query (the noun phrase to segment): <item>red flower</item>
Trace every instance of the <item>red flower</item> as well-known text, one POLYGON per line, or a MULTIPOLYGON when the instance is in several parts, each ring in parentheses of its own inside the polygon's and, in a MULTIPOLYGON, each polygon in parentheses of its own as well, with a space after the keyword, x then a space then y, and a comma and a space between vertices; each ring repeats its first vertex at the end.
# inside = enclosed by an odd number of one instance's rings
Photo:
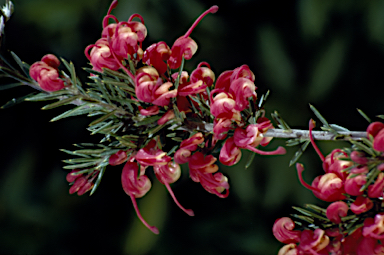
POLYGON ((93 71, 94 70, 101 72, 102 72, 102 68, 107 68, 113 70, 118 70, 120 66, 119 64, 114 57, 112 52, 111 51, 108 41, 106 38, 102 38, 98 40, 97 40, 95 44, 87 46, 85 50, 85 54, 88 59, 93 67, 93 71), (90 48, 91 52, 89 53, 90 48))
POLYGON ((159 42, 155 44, 153 44, 147 48, 144 52, 143 58, 143 62, 147 64, 147 65, 151 65, 157 70, 159 74, 164 74, 167 70, 167 64, 163 61, 167 61, 171 53, 171 51, 167 44, 164 42, 159 42))
POLYGON ((295 224, 291 219, 287 217, 283 217, 276 220, 273 226, 273 234, 277 240, 281 242, 286 244, 293 243, 298 243, 300 240, 301 232, 298 230, 294 230, 295 226, 295 224))
POLYGON ((235 142, 233 137, 229 137, 225 142, 220 152, 219 159, 222 164, 229 166, 236 165, 234 164, 238 163, 241 158, 241 152, 240 148, 236 146, 235 142))
POLYGON ((136 202, 136 198, 139 198, 143 196, 150 190, 151 186, 151 182, 147 176, 140 173, 140 175, 138 178, 138 167, 137 163, 132 162, 128 161, 123 168, 121 177, 122 185, 124 191, 131 199, 137 215, 144 225, 154 233, 158 234, 159 232, 157 228, 153 226, 151 226, 145 221, 141 215, 136 202))
POLYGON ((329 205, 326 210, 326 215, 328 219, 334 223, 338 224, 341 223, 341 217, 345 217, 346 216, 349 209, 347 204, 345 202, 341 201, 336 201, 338 202, 334 202, 329 205))
POLYGON ((189 37, 189 36, 193 30, 201 20, 203 17, 209 13, 214 13, 218 10, 218 6, 213 6, 210 8, 198 17, 198 18, 193 24, 190 29, 186 32, 186 34, 176 40, 173 45, 171 49, 172 53, 167 62, 170 68, 172 69, 176 69, 180 67, 182 60, 183 56, 185 60, 189 60, 194 55, 197 50, 197 45, 195 41, 189 37))
POLYGON ((218 165, 214 164, 217 159, 211 155, 205 156, 200 152, 196 152, 189 161, 190 176, 194 182, 200 182, 204 189, 211 193, 215 194, 220 197, 223 198, 227 197, 229 194, 228 190, 229 186, 227 179, 223 174, 220 173, 212 174, 218 170, 218 165), (226 194, 221 193, 226 189, 226 194))
POLYGON ((155 140, 151 140, 145 147, 139 150, 135 156, 135 158, 141 165, 146 166, 164 165, 169 164, 167 163, 171 161, 171 157, 166 155, 166 153, 156 147, 156 142, 155 140))
POLYGON ((204 142, 204 138, 202 132, 201 134, 200 132, 195 134, 189 138, 181 142, 180 147, 175 153, 174 158, 175 162, 179 164, 183 164, 188 162, 193 151, 197 150, 198 145, 204 142))
POLYGON ((59 76, 58 67, 60 63, 56 56, 50 54, 46 54, 48 55, 43 56, 41 60, 31 65, 29 72, 31 78, 38 82, 39 86, 45 91, 50 92, 61 90, 65 87, 64 82, 59 76))

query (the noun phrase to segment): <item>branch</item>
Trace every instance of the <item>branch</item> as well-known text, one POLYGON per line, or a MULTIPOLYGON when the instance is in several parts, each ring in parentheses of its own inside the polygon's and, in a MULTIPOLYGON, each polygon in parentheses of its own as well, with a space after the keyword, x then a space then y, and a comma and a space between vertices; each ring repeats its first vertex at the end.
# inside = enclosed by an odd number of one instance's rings
MULTIPOLYGON (((316 140, 351 140, 349 139, 356 140, 360 140, 363 138, 367 138, 367 133, 364 131, 350 131, 346 132, 344 131, 340 131, 336 134, 331 132, 325 131, 312 131, 313 138, 316 140)), ((287 138, 296 138, 309 139, 309 130, 290 129, 292 130, 274 129, 269 129, 264 135, 264 137, 287 138)))

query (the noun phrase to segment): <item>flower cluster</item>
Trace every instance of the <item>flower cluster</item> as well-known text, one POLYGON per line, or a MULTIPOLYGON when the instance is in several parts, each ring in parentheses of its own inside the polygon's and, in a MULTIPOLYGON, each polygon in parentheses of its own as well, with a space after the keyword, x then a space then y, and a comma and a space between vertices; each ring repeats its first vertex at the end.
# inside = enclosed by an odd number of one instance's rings
MULTIPOLYGON (((85 162, 79 165, 86 170, 74 169, 76 165, 68 167, 73 170, 67 178, 72 185, 69 192, 81 195, 90 190, 92 194, 100 181, 105 165, 124 165, 121 178, 123 189, 131 199, 138 216, 145 226, 155 233, 159 233, 157 228, 149 225, 141 216, 136 203, 136 199, 144 196, 151 188, 151 182, 147 175, 148 169, 152 169, 158 180, 165 185, 176 204, 189 215, 194 215, 193 211, 181 206, 169 185, 178 180, 181 174, 180 164, 188 163, 189 175, 194 182, 200 183, 205 190, 222 198, 227 197, 229 193, 228 178, 218 171, 217 158, 222 164, 230 166, 235 164, 241 159, 241 148, 263 155, 277 155, 285 153, 285 148, 279 147, 273 151, 265 151, 257 149, 258 145, 265 146, 272 140, 263 136, 273 126, 257 102, 257 98, 254 74, 246 64, 223 73, 216 78, 208 62, 202 62, 190 73, 183 70, 185 60, 189 60, 196 52, 199 45, 189 36, 203 17, 218 10, 218 6, 213 6, 199 16, 188 31, 176 40, 170 48, 165 41, 155 43, 143 49, 143 42, 148 34, 143 17, 138 14, 131 15, 127 21, 119 21, 111 12, 118 5, 114 0, 102 22, 101 38, 85 48, 85 54, 92 66, 90 78, 100 87, 101 96, 95 95, 92 89, 84 93, 80 85, 65 76, 60 76, 58 70, 60 63, 56 57, 51 54, 44 56, 42 60, 33 64, 30 69, 30 75, 45 92, 67 90, 60 98, 74 103, 74 97, 82 112, 103 107, 108 114, 93 122, 92 131, 108 130, 113 133, 104 133, 108 141, 114 136, 116 140, 110 151, 104 151, 100 156, 96 153, 78 160, 68 160, 69 163, 85 162), (107 96, 108 88, 103 86, 112 80, 102 80, 112 73, 115 79, 110 87, 110 97, 107 96), (102 122, 111 117, 112 122, 102 122), (213 154, 220 150, 218 157, 213 154), (149 127, 155 130, 148 133, 149 127), (117 134, 120 128, 125 130, 117 134), (116 82, 121 87, 115 87, 116 82), (119 94, 119 98, 114 95, 119 94)), ((82 155, 82 151, 78 151, 71 154, 82 155)))
MULTIPOLYGON (((357 143, 350 149, 336 149, 324 158, 320 153, 323 163, 324 174, 315 178, 311 185, 305 183, 302 177, 304 166, 298 163, 296 165, 300 181, 305 187, 312 191, 317 198, 330 203, 326 210, 322 210, 323 215, 321 220, 314 221, 308 228, 303 227, 295 229, 295 224, 292 219, 285 217, 277 219, 273 227, 273 233, 278 240, 286 244, 280 251, 278 255, 309 254, 348 254, 365 255, 384 254, 384 226, 384 214, 382 208, 382 200, 384 196, 384 161, 383 157, 384 149, 384 124, 380 122, 372 122, 367 129, 367 138, 364 145, 357 143)), ((315 125, 310 121, 310 133, 315 125)), ((319 152, 314 142, 315 149, 319 152)))

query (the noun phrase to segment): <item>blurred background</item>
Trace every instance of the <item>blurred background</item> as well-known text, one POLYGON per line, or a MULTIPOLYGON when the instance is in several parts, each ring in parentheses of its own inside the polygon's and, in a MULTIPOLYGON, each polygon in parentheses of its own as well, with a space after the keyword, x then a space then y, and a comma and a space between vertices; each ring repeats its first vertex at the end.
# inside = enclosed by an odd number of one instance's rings
MULTIPOLYGON (((51 118, 70 108, 64 107, 47 111, 40 110, 44 103, 25 102, 8 109, 0 109, 0 254, 225 254, 252 254, 263 255, 276 254, 282 245, 272 236, 272 225, 276 219, 294 213, 290 206, 302 206, 307 203, 323 204, 298 183, 295 168, 287 165, 298 148, 288 148, 287 155, 276 157, 257 156, 249 169, 244 168, 248 155, 245 151, 242 160, 237 166, 219 168, 228 176, 231 187, 229 198, 222 199, 206 192, 200 185, 189 179, 186 168, 181 179, 171 186, 182 205, 195 211, 195 217, 189 217, 173 203, 165 188, 157 180, 153 180, 153 189, 139 201, 139 207, 146 220, 160 229, 160 235, 155 235, 145 228, 137 218, 129 198, 122 189, 120 179, 121 167, 109 167, 100 186, 92 197, 69 195, 62 160, 69 157, 58 149, 74 149, 73 143, 96 142, 101 138, 90 136, 85 129, 90 120, 81 118, 72 118, 50 123, 51 118)), ((197 16, 214 4, 219 5, 219 11, 206 17, 191 34, 200 47, 191 61, 187 62, 186 69, 191 70, 201 61, 208 61, 216 75, 246 63, 255 74, 259 97, 270 89, 271 93, 266 106, 267 114, 277 110, 292 128, 307 129, 309 118, 315 118, 308 105, 313 104, 328 121, 356 131, 364 131, 368 124, 355 109, 360 108, 370 117, 384 113, 383 94, 384 68, 384 1, 352 1, 290 0, 282 2, 255 0, 183 0, 147 0, 135 1, 121 0, 113 13, 120 20, 127 20, 132 13, 140 13, 143 17, 149 33, 144 46, 163 40, 169 45, 186 32, 197 16)), ((87 74, 80 69, 88 64, 83 52, 86 46, 95 42, 101 35, 101 22, 109 7, 110 0, 14 0, 15 12, 6 26, 2 54, 9 58, 9 50, 13 51, 24 61, 30 64, 41 59, 44 54, 52 53, 74 62, 79 76, 85 81, 87 74)), ((309 182, 323 171, 320 160, 311 147, 300 160, 305 166, 304 178, 309 182)), ((0 104, 32 92, 30 87, 20 87, 0 92, 0 104)), ((335 148, 349 145, 341 142, 318 142, 325 155, 335 148)), ((272 150, 285 142, 276 139, 266 148, 272 150)))

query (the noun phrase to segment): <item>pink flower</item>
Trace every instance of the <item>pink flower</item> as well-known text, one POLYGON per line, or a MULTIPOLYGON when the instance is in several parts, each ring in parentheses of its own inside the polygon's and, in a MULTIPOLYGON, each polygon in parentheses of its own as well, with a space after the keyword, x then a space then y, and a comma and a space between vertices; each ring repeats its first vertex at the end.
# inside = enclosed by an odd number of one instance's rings
POLYGON ((346 180, 345 179, 344 188, 346 193, 353 196, 358 196, 363 194, 365 192, 360 190, 364 184, 365 186, 366 180, 366 175, 363 174, 355 176, 355 174, 350 174, 346 180))
POLYGON ((95 44, 87 46, 85 50, 85 54, 88 59, 93 67, 93 69, 97 71, 102 72, 102 68, 107 68, 113 70, 118 70, 120 66, 119 64, 114 57, 112 53, 108 42, 106 38, 102 38, 98 40, 97 40, 95 44), (89 53, 90 48, 91 52, 89 53))
POLYGON ((189 138, 181 142, 180 147, 175 153, 174 158, 175 162, 179 164, 183 164, 188 162, 193 151, 197 150, 198 145, 204 142, 204 138, 203 134, 199 132, 195 134, 189 138))
POLYGON ((112 154, 109 158, 109 164, 113 166, 119 165, 123 163, 127 160, 127 155, 125 151, 121 150, 120 150, 114 154, 112 154))
POLYGON ((338 200, 342 200, 346 197, 342 194, 345 193, 344 188, 344 183, 336 174, 332 173, 328 173, 317 177, 313 180, 312 185, 307 184, 303 179, 302 174, 304 168, 302 164, 297 163, 296 166, 300 183, 305 187, 313 192, 315 196, 324 201, 333 202, 338 200))
POLYGON ((157 115, 159 112, 159 107, 157 106, 151 106, 146 109, 145 109, 140 106, 139 105, 139 110, 141 115, 146 116, 157 115))
POLYGON ((169 110, 157 121, 158 125, 162 125, 166 123, 170 120, 174 119, 175 115, 173 110, 169 110))
POLYGON ((176 40, 171 49, 172 53, 167 62, 170 68, 172 69, 176 69, 180 67, 183 58, 187 60, 191 59, 191 58, 195 53, 197 50, 197 45, 195 41, 189 37, 189 36, 193 30, 201 20, 203 17, 209 13, 214 13, 218 10, 218 6, 213 6, 210 8, 198 17, 198 18, 193 24, 190 29, 186 32, 186 34, 176 40))
POLYGON ((156 142, 155 140, 151 140, 145 147, 139 150, 135 156, 135 158, 141 165, 145 166, 166 165, 171 161, 171 157, 166 155, 166 153, 156 147, 156 142))
POLYGON ((287 217, 283 217, 276 220, 273 226, 273 234, 277 240, 281 242, 286 244, 293 243, 298 243, 300 240, 301 232, 298 230, 294 230, 295 226, 295 224, 291 219, 287 217))
POLYGON ((255 93, 256 88, 253 82, 250 80, 246 78, 238 78, 232 82, 230 86, 229 91, 234 97, 236 102, 235 110, 239 111, 243 111, 244 109, 248 108, 249 104, 248 100, 251 96, 256 98, 256 91, 255 93))
POLYGON ((384 187, 384 173, 382 172, 380 172, 375 182, 368 187, 368 196, 371 198, 376 198, 383 197, 384 187))
POLYGON ((278 147, 275 151, 264 151, 256 149, 255 147, 259 145, 263 140, 264 138, 262 133, 269 129, 267 127, 265 131, 262 130, 264 129, 259 130, 259 128, 264 126, 264 124, 249 124, 245 130, 241 128, 236 128, 234 134, 234 141, 237 146, 241 148, 244 148, 261 155, 281 155, 286 153, 286 149, 282 147, 278 147))
POLYGON ((373 147, 376 151, 383 152, 384 152, 384 124, 380 122, 374 122, 370 124, 367 129, 367 135, 369 139, 370 137, 368 136, 372 136, 374 138, 373 143, 373 147))
POLYGON ((136 202, 136 198, 139 198, 145 195, 149 191, 151 187, 151 183, 149 179, 146 175, 142 175, 142 172, 138 178, 138 167, 137 163, 132 162, 128 161, 123 168, 121 177, 122 185, 124 191, 131 199, 137 215, 144 225, 154 233, 158 234, 159 232, 157 228, 153 226, 151 226, 145 221, 141 215, 136 202))
POLYGON ((159 106, 165 106, 169 104, 171 98, 177 97, 177 91, 176 89, 169 91, 169 88, 173 86, 173 84, 169 82, 163 83, 159 76, 159 75, 155 68, 147 66, 140 69, 137 72, 135 80, 136 87, 135 89, 136 97, 141 101, 145 102, 152 103, 159 106))
POLYGON ((73 182, 72 186, 70 187, 69 192, 70 194, 77 193, 78 197, 84 194, 92 189, 94 185, 93 180, 98 176, 99 172, 100 171, 93 171, 89 173, 89 174, 85 176, 84 174, 77 174, 78 170, 76 169, 67 174, 66 178, 68 182, 73 182))
POLYGON ((227 179, 223 174, 219 173, 212 174, 218 170, 218 165, 214 164, 217 159, 211 155, 205 156, 201 152, 197 152, 190 158, 189 162, 190 178, 195 182, 200 182, 204 189, 211 193, 215 194, 220 197, 223 198, 227 197, 229 194, 228 190, 229 186, 227 179), (226 194, 221 193, 226 189, 226 194))
POLYGON ((336 201, 338 202, 334 202, 329 205, 326 210, 326 215, 328 219, 334 223, 339 224, 341 223, 341 217, 346 217, 349 209, 348 206, 345 202, 341 201, 336 201))
POLYGON ((229 137, 225 142, 220 152, 220 154, 219 159, 222 164, 229 166, 235 165, 241 158, 241 150, 235 144, 234 139, 233 137, 229 137))
POLYGON ((45 91, 50 92, 61 90, 65 87, 64 82, 59 76, 59 73, 57 69, 60 63, 56 56, 50 54, 46 54, 48 55, 43 56, 41 60, 31 65, 29 72, 31 78, 38 82, 39 86, 45 91))
POLYGON ((306 229, 301 233, 300 243, 298 248, 306 254, 316 254, 320 251, 321 251, 327 247, 330 241, 329 237, 325 234, 325 231, 319 228, 318 228, 314 230, 314 231, 306 229))
POLYGON ((214 140, 222 140, 226 138, 227 136, 227 132, 232 129, 233 129, 232 125, 232 121, 228 119, 215 119, 214 123, 213 132, 214 140))
POLYGON ((364 223, 363 232, 362 232, 364 237, 371 237, 377 239, 383 239, 384 237, 384 214, 382 213, 380 213, 375 215, 374 220, 373 218, 369 218, 365 219, 364 223))
POLYGON ((296 248, 297 248, 297 245, 293 243, 292 243, 284 245, 280 250, 279 249, 278 255, 299 255, 298 251, 299 252, 296 248))
POLYGON ((153 167, 155 173, 158 180, 165 185, 170 194, 177 206, 189 215, 194 217, 194 213, 193 211, 189 209, 185 209, 178 201, 175 196, 169 184, 174 182, 178 180, 181 174, 180 166, 176 163, 170 162, 166 165, 157 165, 153 167))
POLYGON ((356 199, 350 206, 351 211, 355 214, 360 214, 368 211, 373 208, 373 202, 367 197, 362 196, 358 196, 356 199))
POLYGON ((368 163, 369 160, 368 159, 365 154, 365 153, 358 151, 352 151, 350 154, 350 156, 351 160, 358 164, 364 165, 368 163))
POLYGON ((206 93, 206 88, 212 85, 215 79, 215 76, 211 69, 209 68, 209 64, 205 63, 207 62, 203 62, 198 65, 198 66, 191 74, 190 81, 188 82, 183 81, 180 85, 178 89, 178 95, 182 96, 195 95, 197 94, 204 95, 202 96, 208 98, 208 96, 206 93), (204 67, 203 65, 207 65, 208 67, 204 67))
POLYGON ((347 159, 347 153, 339 149, 334 149, 331 153, 326 156, 323 162, 323 168, 326 173, 335 173, 340 179, 345 180, 348 174, 344 171, 343 170, 353 165, 353 162, 345 160, 342 159, 345 158, 347 159))
POLYGON ((151 65, 157 70, 159 74, 164 74, 167 70, 167 65, 164 61, 168 60, 171 53, 171 51, 167 44, 164 42, 157 42, 159 43, 153 44, 147 48, 144 52, 143 58, 143 62, 147 64, 147 65, 151 65))
POLYGON ((211 91, 210 98, 210 105, 211 109, 210 110, 212 115, 218 118, 232 119, 235 116, 239 115, 235 109, 236 103, 231 94, 220 89, 215 89, 211 91), (217 95, 214 94, 217 93, 217 95))
POLYGON ((133 59, 141 59, 143 55, 143 50, 138 46, 139 39, 137 34, 129 27, 129 23, 125 22, 120 22, 116 27, 113 35, 110 40, 110 48, 118 59, 127 59, 128 55, 133 59))

